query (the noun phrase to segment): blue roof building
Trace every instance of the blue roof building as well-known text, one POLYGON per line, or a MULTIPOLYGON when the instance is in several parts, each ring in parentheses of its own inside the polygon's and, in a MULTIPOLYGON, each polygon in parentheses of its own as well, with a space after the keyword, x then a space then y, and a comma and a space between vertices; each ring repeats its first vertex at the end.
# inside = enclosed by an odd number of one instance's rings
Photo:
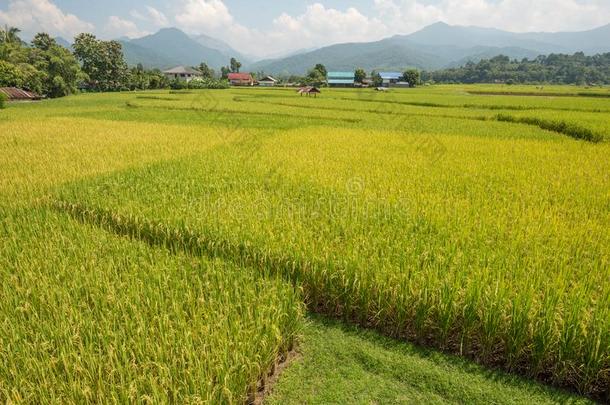
POLYGON ((327 82, 330 87, 353 87, 355 83, 355 72, 328 72, 327 77, 327 82))
POLYGON ((403 75, 402 73, 398 72, 380 72, 379 74, 383 80, 399 80, 403 75))
POLYGON ((403 74, 399 72, 378 72, 381 77, 383 81, 383 86, 388 88, 391 84, 395 84, 401 81, 402 79, 403 74))

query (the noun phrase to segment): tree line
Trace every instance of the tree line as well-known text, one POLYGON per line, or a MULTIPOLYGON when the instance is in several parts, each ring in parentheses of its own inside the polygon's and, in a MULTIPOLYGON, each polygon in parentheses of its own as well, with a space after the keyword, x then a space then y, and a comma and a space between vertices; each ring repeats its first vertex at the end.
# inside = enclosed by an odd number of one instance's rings
MULTIPOLYGON (((18 28, 4 27, 0 32, 0 87, 20 87, 51 98, 64 96, 80 91, 112 91, 172 88, 185 88, 186 84, 177 80, 171 81, 158 69, 147 70, 141 64, 130 68, 125 61, 121 44, 117 41, 106 41, 98 39, 93 34, 85 33, 75 36, 72 51, 60 45, 46 33, 38 33, 29 44, 20 39, 18 28)), ((400 79, 414 87, 422 82, 455 83, 536 83, 605 85, 610 84, 610 53, 588 56, 580 52, 572 55, 556 54, 518 61, 502 55, 476 62, 468 62, 464 66, 428 72, 408 68, 400 79)), ((205 62, 196 67, 203 75, 187 86, 194 88, 228 88, 226 79, 229 73, 240 71, 242 64, 232 57, 229 64, 221 68, 218 76, 205 62)), ((317 64, 304 76, 289 76, 281 78, 283 82, 320 86, 325 85, 328 73, 324 64, 317 64)), ((359 68, 354 71, 355 83, 377 87, 382 86, 382 79, 376 71, 368 73, 359 68)), ((261 77, 266 73, 258 72, 261 77)))
MULTIPOLYGON (((465 84, 484 83, 531 84, 601 85, 610 85, 610 53, 598 54, 591 57, 579 52, 572 55, 560 54, 541 55, 534 59, 511 60, 508 56, 501 55, 488 59, 484 59, 476 63, 468 62, 460 67, 444 69, 433 71, 421 71, 411 68, 405 70, 399 80, 408 83, 412 87, 424 83, 461 83, 465 84)), ((305 77, 291 76, 287 80, 291 82, 302 83, 312 85, 325 85, 327 73, 326 67, 320 63, 311 69, 305 77)), ((354 70, 355 82, 361 84, 366 83, 375 87, 382 86, 382 80, 378 72, 373 71, 369 74, 363 69, 359 68, 354 70)))
MULTIPOLYGON (((117 41, 104 41, 89 33, 83 33, 76 36, 71 50, 64 47, 46 33, 38 33, 29 44, 19 37, 19 29, 12 27, 0 28, 0 87, 19 87, 52 98, 65 96, 80 91, 119 91, 176 88, 184 88, 186 84, 178 80, 170 80, 158 69, 146 69, 140 64, 130 68, 125 61, 121 44, 117 41)), ((229 72, 238 72, 242 64, 232 57, 229 66, 221 68, 222 79, 217 79, 213 70, 203 63, 196 67, 203 75, 187 85, 192 88, 227 88, 228 84, 225 79, 229 72)))
POLYGON ((510 84, 544 84, 606 85, 610 83, 610 53, 588 56, 581 52, 572 55, 558 54, 543 55, 531 60, 526 58, 521 60, 511 60, 508 56, 500 55, 490 59, 481 60, 477 63, 469 62, 460 67, 422 73, 422 81, 445 83, 491 83, 498 82, 510 84))
MULTIPOLYGON (((291 83, 298 83, 303 85, 320 86, 325 86, 327 82, 328 71, 324 64, 317 64, 309 70, 306 76, 300 76, 294 75, 281 78, 284 81, 291 83)), ((359 85, 370 85, 374 87, 380 87, 383 83, 381 76, 376 70, 374 70, 368 74, 363 68, 356 68, 354 71, 354 82, 359 85)), ((416 69, 409 68, 405 70, 399 80, 409 84, 412 88, 421 83, 420 72, 416 69)))

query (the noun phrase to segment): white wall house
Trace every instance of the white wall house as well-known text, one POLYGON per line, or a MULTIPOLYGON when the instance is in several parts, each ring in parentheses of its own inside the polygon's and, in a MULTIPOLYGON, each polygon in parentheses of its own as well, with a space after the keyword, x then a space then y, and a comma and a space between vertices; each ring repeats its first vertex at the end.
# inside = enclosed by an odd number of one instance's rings
POLYGON ((274 87, 277 83, 278 81, 274 78, 271 76, 267 76, 257 81, 260 87, 274 87))
POLYGON ((179 66, 162 72, 170 80, 178 80, 188 82, 197 77, 201 77, 202 73, 199 71, 189 67, 179 66))

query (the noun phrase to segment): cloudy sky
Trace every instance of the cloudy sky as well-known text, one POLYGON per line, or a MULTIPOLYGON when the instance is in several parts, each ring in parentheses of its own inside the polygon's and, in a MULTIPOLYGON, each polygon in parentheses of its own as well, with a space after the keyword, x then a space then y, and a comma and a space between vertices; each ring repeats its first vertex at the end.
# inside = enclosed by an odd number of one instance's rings
POLYGON ((335 43, 353 41, 370 41, 397 34, 407 34, 439 20, 450 24, 492 27, 518 32, 584 30, 610 23, 610 0, 337 0, 115 0, 0 0, 0 24, 20 27, 27 38, 40 30, 69 39, 79 32, 93 32, 103 38, 136 37, 152 33, 163 27, 177 27, 191 34, 205 34, 224 40, 240 51, 259 56, 267 56, 292 50, 318 47, 335 43))

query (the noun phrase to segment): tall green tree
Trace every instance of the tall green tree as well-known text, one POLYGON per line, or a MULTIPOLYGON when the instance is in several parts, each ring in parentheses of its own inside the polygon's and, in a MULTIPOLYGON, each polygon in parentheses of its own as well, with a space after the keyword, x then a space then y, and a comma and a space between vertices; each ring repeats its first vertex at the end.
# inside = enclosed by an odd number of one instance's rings
POLYGON ((383 80, 380 74, 374 70, 371 72, 371 76, 374 88, 375 87, 381 87, 383 84, 383 80))
POLYGON ((75 55, 82 65, 82 69, 88 76, 87 84, 90 89, 98 91, 115 91, 126 89, 128 84, 128 68, 123 56, 121 43, 114 41, 105 41, 99 40, 92 34, 85 33, 77 35, 73 47, 75 55))
POLYGON ((316 64, 313 68, 309 70, 305 80, 308 85, 319 86, 323 85, 326 82, 328 73, 326 67, 322 64, 316 64))
POLYGON ((0 44, 6 43, 17 44, 21 45, 23 42, 18 34, 22 31, 15 27, 10 27, 5 24, 4 28, 0 29, 0 44))
POLYGON ((78 81, 83 78, 80 67, 76 59, 70 51, 57 44, 55 40, 45 33, 38 33, 32 41, 30 62, 36 69, 44 73, 44 77, 42 89, 43 94, 53 98, 65 96, 76 92, 78 81))
POLYGON ((415 69, 407 69, 403 74, 403 80, 408 83, 411 87, 413 87, 417 86, 420 82, 420 74, 419 70, 415 69))
POLYGON ((355 71, 355 82, 358 83, 363 83, 366 78, 366 74, 365 70, 361 68, 357 68, 355 71))
POLYGON ((326 78, 328 74, 328 72, 325 66, 325 65, 319 63, 315 65, 314 70, 320 72, 320 75, 326 78))
POLYGON ((6 27, 0 29, 0 60, 4 60, 13 63, 26 63, 28 52, 24 45, 25 45, 18 35, 20 31, 18 28, 5 26, 6 27))
POLYGON ((242 64, 235 58, 231 58, 230 61, 230 69, 232 73, 239 73, 242 66, 242 64))
POLYGON ((210 68, 207 64, 202 62, 198 67, 198 69, 202 74, 203 78, 207 78, 210 79, 214 78, 215 73, 213 69, 210 68))
POLYGON ((42 93, 42 85, 44 73, 39 71, 30 64, 31 54, 31 50, 23 45, 23 43, 18 36, 19 30, 16 28, 3 27, 0 31, 0 86, 23 88, 35 92, 42 93))
POLYGON ((500 55, 487 60, 482 60, 477 63, 469 62, 458 68, 445 69, 433 72, 426 72, 423 76, 425 80, 430 81, 450 83, 488 83, 493 82, 518 83, 590 84, 610 84, 610 53, 588 56, 580 52, 572 55, 560 54, 541 55, 531 60, 525 58, 520 61, 512 60, 505 56, 500 55))
POLYGON ((222 66, 224 67, 221 67, 221 79, 227 79, 228 77, 229 73, 231 73, 231 68, 226 66, 222 66))

